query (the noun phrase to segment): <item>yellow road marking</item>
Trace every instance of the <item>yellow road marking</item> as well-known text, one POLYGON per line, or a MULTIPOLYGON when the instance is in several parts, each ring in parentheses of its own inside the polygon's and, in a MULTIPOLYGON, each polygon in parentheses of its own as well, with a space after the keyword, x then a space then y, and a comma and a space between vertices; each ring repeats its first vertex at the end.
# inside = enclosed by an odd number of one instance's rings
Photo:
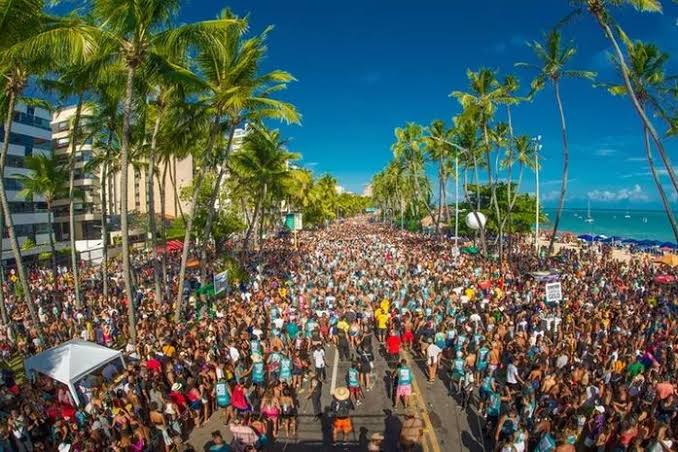
MULTIPOLYGON (((425 452, 431 451, 434 452, 441 452, 439 442, 436 434, 431 422, 425 402, 421 394, 423 393, 419 389, 414 371, 412 371, 412 385, 414 392, 413 394, 419 406, 419 411, 424 422, 425 427, 423 430, 424 434, 424 438, 429 440, 430 444, 430 449, 424 440, 422 445, 425 452)), ((412 361, 409 353, 405 353, 405 356, 408 366, 413 367, 412 361)))

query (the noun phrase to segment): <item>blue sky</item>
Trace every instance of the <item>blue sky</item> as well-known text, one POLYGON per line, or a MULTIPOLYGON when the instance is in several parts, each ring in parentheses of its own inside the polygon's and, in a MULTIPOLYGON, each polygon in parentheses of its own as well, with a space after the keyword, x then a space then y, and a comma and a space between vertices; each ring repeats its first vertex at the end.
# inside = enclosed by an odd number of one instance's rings
MULTIPOLYGON (((264 66, 288 70, 300 80, 280 96, 296 104, 304 117, 302 127, 282 127, 292 139, 290 147, 304 155, 304 163, 318 173, 332 172, 345 187, 357 192, 390 160, 393 129, 410 121, 426 124, 437 117, 448 122, 458 111, 457 102, 447 96, 453 90, 466 89, 466 69, 493 68, 503 73, 517 73, 525 90, 533 74, 513 66, 516 61, 534 61, 525 41, 537 39, 570 11, 566 0, 472 1, 429 0, 347 0, 337 1, 297 0, 191 0, 181 13, 181 22, 212 18, 227 5, 238 14, 250 14, 252 32, 258 32, 268 25, 276 25, 269 38, 269 56, 264 66)), ((590 196, 594 205, 639 208, 658 206, 656 191, 645 162, 639 123, 627 98, 613 98, 587 81, 565 81, 562 88, 571 144, 570 192, 568 206, 582 206, 590 196)), ((543 135, 545 166, 542 172, 542 192, 547 203, 554 201, 561 170, 559 121, 552 92, 546 89, 533 103, 522 105, 514 111, 514 127, 517 134, 543 135)), ((678 59, 678 6, 666 0, 664 15, 637 14, 628 8, 617 12, 617 19, 631 37, 655 42, 678 59)), ((583 15, 566 28, 564 34, 577 42, 578 51, 571 68, 597 71, 601 81, 613 81, 617 78, 608 61, 608 46, 592 19, 583 15)), ((677 140, 665 142, 677 163, 677 140)), ((524 190, 535 190, 531 172, 525 179, 524 190)), ((670 66, 678 73, 676 61, 670 66)))

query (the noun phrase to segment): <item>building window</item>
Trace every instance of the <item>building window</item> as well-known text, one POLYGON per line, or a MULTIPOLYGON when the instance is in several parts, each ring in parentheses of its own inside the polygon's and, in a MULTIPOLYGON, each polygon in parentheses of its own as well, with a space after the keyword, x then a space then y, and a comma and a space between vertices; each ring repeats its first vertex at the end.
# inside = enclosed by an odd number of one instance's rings
POLYGON ((25 168, 25 158, 22 156, 20 156, 8 154, 6 157, 6 167, 19 168, 25 168))
POLYGON ((5 190, 12 191, 21 191, 23 188, 19 180, 17 179, 4 177, 4 182, 5 190))

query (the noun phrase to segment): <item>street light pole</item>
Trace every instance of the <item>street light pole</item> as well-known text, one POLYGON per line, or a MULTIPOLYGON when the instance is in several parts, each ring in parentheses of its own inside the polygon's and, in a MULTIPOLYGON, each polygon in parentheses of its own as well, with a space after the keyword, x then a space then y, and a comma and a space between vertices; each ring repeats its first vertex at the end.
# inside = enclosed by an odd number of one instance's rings
POLYGON ((458 246, 458 234, 459 212, 459 157, 457 152, 455 155, 455 248, 459 247, 458 246))
POLYGON ((540 221, 539 217, 540 207, 540 193, 539 170, 539 152, 542 148, 541 141, 542 136, 539 135, 534 139, 535 143, 535 164, 536 186, 536 201, 535 224, 535 248, 537 256, 539 256, 540 247, 539 236, 539 231, 540 221))
POLYGON ((449 145, 453 147, 459 151, 455 155, 455 172, 456 170, 455 179, 455 247, 459 246, 458 245, 458 234, 459 212, 459 152, 464 153, 469 153, 469 150, 457 144, 441 138, 437 137, 432 137, 432 138, 449 145))

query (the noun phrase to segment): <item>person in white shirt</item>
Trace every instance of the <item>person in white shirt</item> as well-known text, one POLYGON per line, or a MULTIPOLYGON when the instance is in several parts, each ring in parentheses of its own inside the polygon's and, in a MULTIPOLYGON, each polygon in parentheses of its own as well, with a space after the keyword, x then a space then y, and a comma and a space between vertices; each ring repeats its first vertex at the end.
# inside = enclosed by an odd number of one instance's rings
POLYGON ((439 361, 439 357, 442 352, 442 350, 434 343, 432 338, 428 339, 429 344, 426 349, 428 373, 429 382, 434 384, 437 374, 438 367, 439 361))
POLYGON ((325 361, 325 351, 321 346, 317 346, 313 352, 312 355, 314 362, 315 367, 316 377, 319 381, 325 382, 326 378, 325 361))

